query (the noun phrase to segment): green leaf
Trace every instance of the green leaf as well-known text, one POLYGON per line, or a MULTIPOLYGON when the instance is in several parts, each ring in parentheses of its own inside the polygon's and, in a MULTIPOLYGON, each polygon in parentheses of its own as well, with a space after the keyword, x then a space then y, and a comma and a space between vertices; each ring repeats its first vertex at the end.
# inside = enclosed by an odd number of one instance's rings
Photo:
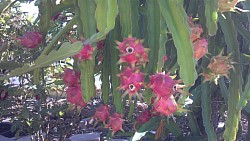
POLYGON ((190 34, 187 21, 187 16, 183 7, 183 0, 158 0, 161 12, 166 21, 167 25, 169 29, 172 34, 175 46, 176 46, 177 52, 177 60, 180 67, 180 76, 183 81, 185 85, 189 86, 193 85, 197 77, 197 74, 195 68, 196 62, 193 58, 193 45, 190 40, 190 34))
POLYGON ((152 118, 147 122, 142 125, 137 132, 136 131, 133 137, 132 136, 132 141, 137 141, 141 139, 147 132, 157 128, 158 126, 159 121, 160 123, 161 118, 159 117, 154 117, 152 118))
POLYGON ((217 26, 218 16, 217 12, 218 10, 218 0, 205 0, 206 3, 204 4, 206 5, 205 8, 206 23, 206 27, 207 25, 209 35, 211 36, 215 35, 218 28, 217 26))
POLYGON ((67 42, 65 43, 63 43, 59 49, 51 51, 48 55, 40 55, 37 59, 33 64, 27 65, 27 64, 20 68, 16 68, 15 70, 11 71, 11 73, 10 74, 6 76, 0 77, 0 80, 2 80, 15 76, 30 72, 31 71, 37 68, 49 66, 51 64, 55 62, 66 58, 72 56, 76 54, 81 50, 83 46, 81 42, 76 42, 72 44, 67 42))
POLYGON ((118 13, 118 9, 117 0, 96 0, 96 5, 97 5, 95 13, 95 16, 98 30, 103 33, 106 34, 111 30, 114 28, 115 24, 115 20, 118 13))

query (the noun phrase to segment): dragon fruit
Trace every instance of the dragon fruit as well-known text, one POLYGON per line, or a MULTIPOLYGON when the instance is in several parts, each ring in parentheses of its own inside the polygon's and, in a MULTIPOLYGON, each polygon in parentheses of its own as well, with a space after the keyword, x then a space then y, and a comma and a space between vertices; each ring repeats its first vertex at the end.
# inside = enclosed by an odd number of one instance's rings
POLYGON ((125 68, 123 72, 120 74, 119 75, 121 81, 120 83, 120 87, 119 85, 118 89, 123 90, 125 90, 125 92, 123 96, 121 97, 123 97, 128 94, 131 95, 136 94, 138 97, 138 90, 140 90, 143 85, 144 81, 144 74, 137 69, 133 70, 132 68, 128 67, 126 68, 125 68))
POLYGON ((121 117, 121 115, 117 113, 114 113, 113 115, 109 117, 109 120, 107 125, 110 129, 111 127, 112 133, 113 136, 114 134, 114 133, 120 130, 124 130, 122 129, 122 125, 124 121, 121 117))
POLYGON ((35 48, 41 43, 43 39, 42 35, 38 32, 27 32, 21 37, 16 38, 19 40, 21 45, 28 48, 35 48))
POLYGON ((139 124, 144 124, 145 123, 151 119, 151 112, 148 110, 146 110, 142 112, 137 118, 137 122, 141 123, 139 124))
POLYGON ((188 22, 191 32, 190 38, 193 43, 197 38, 198 40, 203 32, 203 30, 200 24, 194 24, 192 20, 192 17, 188 17, 188 22))
POLYGON ((168 98, 167 99, 163 97, 158 100, 154 106, 154 109, 155 111, 160 113, 166 116, 170 116, 171 115, 176 111, 177 111, 177 104, 173 96, 172 96, 168 98))
POLYGON ((207 49, 208 44, 206 40, 204 39, 199 39, 195 40, 193 44, 194 44, 194 57, 197 61, 198 60, 204 56, 208 51, 208 47, 207 49))
POLYGON ((74 57, 82 61, 89 60, 93 59, 92 58, 92 55, 94 51, 94 49, 92 45, 91 44, 87 44, 87 46, 86 44, 82 50, 81 50, 79 54, 75 55, 74 57))
POLYGON ((63 80, 68 86, 72 86, 78 84, 80 80, 80 72, 78 72, 78 71, 67 68, 67 69, 64 70, 64 73, 63 80))
POLYGON ((110 107, 107 105, 100 105, 96 110, 94 117, 99 120, 99 121, 104 122, 108 119, 110 112, 110 107))
POLYGON ((158 73, 150 77, 150 86, 153 90, 155 94, 159 97, 163 97, 167 99, 168 98, 177 91, 178 91, 176 86, 176 84, 178 84, 180 80, 173 80, 169 75, 169 74, 158 73))
POLYGON ((222 51, 219 55, 215 56, 214 56, 210 59, 210 63, 209 63, 208 67, 215 76, 223 76, 228 77, 229 71, 230 69, 234 68, 232 64, 233 64, 232 60, 230 58, 231 56, 230 55, 226 56, 222 56, 222 51))
POLYGON ((67 96, 67 100, 71 103, 77 105, 75 106, 85 107, 87 105, 84 101, 83 97, 82 96, 82 92, 81 87, 78 83, 78 85, 70 87, 68 87, 67 91, 66 89, 67 96))
POLYGON ((117 41, 119 52, 120 50, 120 61, 119 59, 118 63, 126 62, 130 64, 133 68, 136 64, 146 64, 144 63, 148 62, 148 58, 147 49, 144 48, 142 44, 142 40, 137 39, 132 37, 129 37, 125 39, 124 38, 123 42, 119 42, 117 41))
POLYGON ((5 89, 0 89, 0 100, 5 100, 8 96, 8 91, 4 90, 5 89))

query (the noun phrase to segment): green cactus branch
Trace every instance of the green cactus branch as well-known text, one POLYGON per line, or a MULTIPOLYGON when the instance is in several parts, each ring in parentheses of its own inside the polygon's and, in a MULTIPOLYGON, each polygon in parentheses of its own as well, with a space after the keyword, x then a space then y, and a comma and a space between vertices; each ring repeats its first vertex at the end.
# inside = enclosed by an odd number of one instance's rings
POLYGON ((229 13, 224 13, 225 19, 220 13, 219 18, 219 22, 221 26, 223 32, 225 36, 225 39, 227 46, 228 53, 232 53, 232 58, 234 62, 238 63, 233 65, 235 70, 231 70, 229 75, 230 81, 229 87, 228 106, 228 113, 226 122, 225 126, 226 128, 223 136, 225 141, 235 141, 238 129, 240 117, 240 112, 241 111, 236 108, 238 102, 240 98, 241 88, 241 73, 240 75, 241 69, 239 64, 240 62, 240 58, 239 45, 237 39, 237 33, 234 26, 234 23, 231 18, 231 14, 229 13))

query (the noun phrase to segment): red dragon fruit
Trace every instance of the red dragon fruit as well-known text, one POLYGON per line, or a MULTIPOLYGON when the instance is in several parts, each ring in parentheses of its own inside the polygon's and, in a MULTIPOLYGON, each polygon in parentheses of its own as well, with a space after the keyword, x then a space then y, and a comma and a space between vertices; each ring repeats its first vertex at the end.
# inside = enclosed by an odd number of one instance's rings
POLYGON ((114 113, 113 115, 109 117, 109 120, 107 125, 110 129, 111 127, 112 133, 113 136, 114 134, 114 133, 120 130, 122 131, 123 129, 122 130, 122 125, 124 121, 121 117, 121 115, 117 113, 114 113))
POLYGON ((150 77, 150 86, 153 90, 155 94, 159 97, 164 97, 166 99, 168 98, 177 91, 178 91, 176 86, 176 84, 180 82, 180 80, 173 80, 169 75, 169 74, 158 73, 150 77))
POLYGON ((194 57, 197 61, 198 60, 204 56, 208 51, 208 47, 207 49, 208 44, 206 40, 204 39, 199 39, 195 40, 193 44, 194 44, 194 57))
POLYGON ((103 122, 105 122, 108 118, 110 114, 110 107, 107 105, 100 105, 96 110, 94 117, 100 121, 103 122))
POLYGON ((8 91, 4 90, 5 89, 0 89, 0 100, 5 100, 8 96, 8 91))
POLYGON ((38 32, 27 32, 21 37, 16 38, 19 40, 21 45, 28 48, 35 48, 41 43, 43 39, 42 35, 38 32))
POLYGON ((80 80, 79 81, 80 77, 80 72, 78 72, 78 71, 67 68, 67 69, 64 70, 64 73, 63 80, 68 86, 72 86, 78 84, 80 80))
POLYGON ((121 97, 123 97, 128 94, 130 94, 130 96, 134 94, 136 94, 139 98, 138 94, 138 90, 140 90, 143 85, 144 81, 144 74, 137 69, 133 70, 134 69, 128 67, 126 68, 125 68, 123 72, 119 75, 120 77, 121 82, 119 88, 121 90, 125 90, 125 92, 123 96, 121 97))
POLYGON ((142 112, 137 118, 137 122, 141 123, 139 124, 144 124, 145 123, 151 119, 151 112, 148 110, 146 110, 142 112))
POLYGON ((117 41, 119 52, 120 50, 120 58, 119 63, 126 62, 130 64, 133 67, 137 64, 135 63, 144 64, 147 62, 148 62, 148 58, 147 49, 144 48, 142 44, 142 40, 137 39, 132 37, 129 37, 125 39, 124 38, 123 42, 119 42, 117 41))
POLYGON ((67 91, 66 89, 67 96, 67 100, 71 103, 76 105, 77 106, 85 107, 87 105, 84 101, 83 96, 82 98, 82 93, 81 86, 79 85, 75 85, 77 86, 68 87, 67 91))
POLYGON ((168 98, 167 99, 162 97, 162 98, 159 99, 154 106, 154 109, 155 111, 167 116, 168 116, 172 115, 176 110, 177 112, 177 104, 173 96, 172 96, 168 98))
POLYGON ((234 68, 232 64, 234 63, 230 58, 231 56, 230 55, 226 56, 222 56, 222 51, 219 55, 215 56, 214 56, 210 59, 210 63, 209 63, 208 67, 215 76, 219 75, 220 76, 224 76, 228 77, 229 71, 230 69, 234 68))
POLYGON ((79 54, 75 55, 74 57, 82 61, 89 60, 93 59, 92 58, 92 55, 94 51, 94 49, 92 45, 91 44, 87 44, 87 46, 86 44, 82 50, 81 50, 79 54))

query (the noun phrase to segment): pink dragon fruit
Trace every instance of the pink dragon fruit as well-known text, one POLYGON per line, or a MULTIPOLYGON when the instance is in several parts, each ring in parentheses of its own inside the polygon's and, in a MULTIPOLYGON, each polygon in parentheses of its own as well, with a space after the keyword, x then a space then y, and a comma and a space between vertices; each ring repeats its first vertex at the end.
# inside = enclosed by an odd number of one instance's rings
POLYGON ((92 55, 94 51, 94 49, 92 45, 90 44, 87 45, 86 44, 82 50, 81 50, 79 54, 75 55, 74 57, 82 61, 89 60, 93 59, 92 58, 92 55))
POLYGON ((177 82, 178 84, 180 80, 173 80, 169 75, 169 74, 158 73, 150 77, 150 86, 153 90, 155 94, 159 97, 164 97, 166 99, 168 98, 177 91, 178 91, 176 86, 177 82))
POLYGON ((69 86, 77 85, 80 81, 80 72, 78 72, 78 71, 67 68, 67 69, 64 70, 64 72, 63 81, 69 86))
POLYGON ((5 100, 8 96, 8 91, 4 90, 5 89, 0 89, 0 100, 5 100))
POLYGON ((27 32, 21 37, 16 38, 19 40, 21 45, 28 48, 35 48, 41 43, 43 39, 42 35, 38 32, 27 32))
POLYGON ((110 107, 107 105, 100 105, 96 110, 94 117, 100 121, 103 122, 105 122, 108 118, 110 114, 110 107))
POLYGON ((198 60, 204 56, 208 51, 208 47, 207 49, 208 44, 206 40, 201 38, 202 39, 199 39, 195 40, 193 44, 194 44, 194 57, 197 61, 198 60))
POLYGON ((132 37, 129 37, 125 39, 124 38, 123 42, 119 42, 117 41, 119 52, 120 50, 120 59, 118 63, 126 62, 130 64, 133 68, 136 64, 136 63, 141 64, 146 64, 144 63, 148 62, 148 58, 147 49, 144 48, 142 44, 142 40, 137 39, 132 37))
POLYGON ((189 17, 188 20, 188 22, 191 32, 190 38, 193 43, 197 38, 198 40, 203 32, 203 30, 201 26, 202 25, 196 24, 194 24, 192 20, 192 17, 189 17))
POLYGON ((77 106, 85 107, 87 105, 84 101, 83 96, 82 98, 82 93, 81 86, 79 85, 75 85, 77 86, 68 87, 67 91, 66 89, 67 96, 67 100, 71 103, 76 105, 77 106))
POLYGON ((176 111, 177 111, 177 104, 173 96, 172 96, 168 98, 167 99, 162 97, 162 98, 159 99, 154 106, 154 109, 155 111, 160 113, 166 116, 170 116, 171 115, 176 111))
POLYGON ((120 85, 118 89, 123 90, 125 90, 125 92, 123 96, 122 96, 123 98, 126 94, 130 94, 130 96, 134 94, 136 94, 138 97, 138 90, 140 90, 143 85, 144 81, 144 74, 137 69, 133 70, 133 69, 128 67, 126 68, 125 68, 123 72, 119 75, 120 77, 120 81, 121 79, 120 85))
POLYGON ((142 112, 137 118, 137 122, 141 123, 139 124, 144 124, 145 123, 151 119, 151 114, 149 110, 146 110, 142 112))
POLYGON ((112 133, 113 136, 114 134, 114 133, 120 130, 122 131, 123 129, 122 130, 122 125, 124 121, 121 117, 121 115, 117 113, 114 113, 113 115, 109 117, 109 120, 107 125, 110 129, 111 127, 112 133))

